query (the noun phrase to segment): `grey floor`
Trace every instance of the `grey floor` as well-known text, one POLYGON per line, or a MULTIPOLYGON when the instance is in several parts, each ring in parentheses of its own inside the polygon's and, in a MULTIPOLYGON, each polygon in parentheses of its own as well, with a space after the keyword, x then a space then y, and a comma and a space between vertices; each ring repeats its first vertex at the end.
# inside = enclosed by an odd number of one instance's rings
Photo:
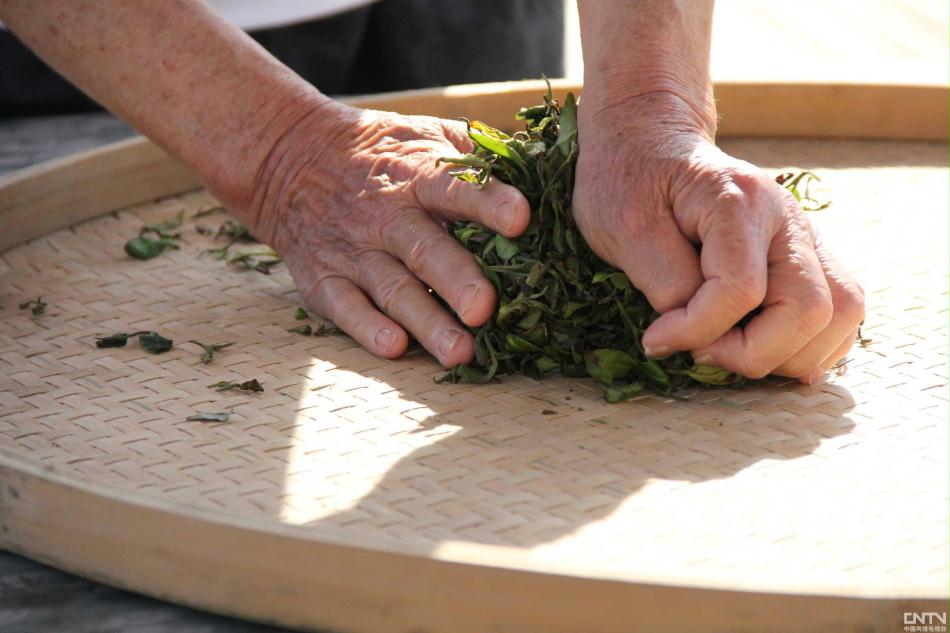
MULTIPOLYGON (((56 570, 8 552, 0 551, 0 633, 279 633, 282 629, 234 620, 181 607, 116 589, 56 570)), ((0 177, 38 162, 89 149, 127 137, 135 132, 109 114, 95 114, 19 119, 0 119, 0 177)))

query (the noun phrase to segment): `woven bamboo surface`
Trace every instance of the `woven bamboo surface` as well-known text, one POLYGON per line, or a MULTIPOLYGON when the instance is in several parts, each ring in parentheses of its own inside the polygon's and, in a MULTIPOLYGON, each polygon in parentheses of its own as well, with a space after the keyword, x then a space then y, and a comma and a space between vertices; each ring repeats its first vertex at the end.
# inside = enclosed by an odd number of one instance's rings
POLYGON ((819 192, 835 204, 812 218, 863 283, 868 295, 867 348, 856 347, 843 368, 817 387, 772 380, 740 390, 696 391, 683 401, 650 396, 618 405, 606 405, 589 381, 513 377, 485 386, 433 384, 441 369, 422 353, 392 362, 376 359, 344 336, 308 337, 292 333, 297 294, 282 267, 269 276, 235 270, 201 252, 213 243, 193 230, 195 222, 215 227, 226 215, 186 221, 181 248, 147 262, 129 260, 121 246, 143 224, 212 206, 210 195, 199 191, 134 207, 76 225, 0 254, 0 453, 6 457, 139 498, 171 501, 180 509, 303 527, 315 538, 344 535, 348 541, 429 556, 448 556, 472 543, 505 547, 513 559, 557 570, 624 579, 795 593, 935 597, 948 595, 948 193, 946 144, 896 142, 739 140, 722 143, 727 150, 776 172, 788 167, 812 167, 823 179, 819 192), (172 352, 151 356, 134 343, 123 349, 96 349, 96 335, 153 328, 176 341, 172 352), (257 396, 214 392, 209 383, 259 378, 266 390, 257 396), (237 342, 205 367, 189 339, 237 342), (185 421, 194 412, 234 410, 229 423, 213 424, 185 421), (39 294, 50 306, 38 317, 16 305, 39 294))

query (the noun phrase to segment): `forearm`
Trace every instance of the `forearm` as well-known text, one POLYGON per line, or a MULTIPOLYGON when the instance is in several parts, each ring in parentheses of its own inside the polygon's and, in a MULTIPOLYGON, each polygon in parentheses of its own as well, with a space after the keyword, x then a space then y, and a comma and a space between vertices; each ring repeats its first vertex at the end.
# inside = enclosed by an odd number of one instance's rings
POLYGON ((59 72, 113 112, 192 166, 213 191, 239 207, 251 207, 260 173, 265 172, 268 154, 295 119, 310 114, 327 99, 280 63, 237 28, 223 21, 201 0, 163 0, 159 2, 132 0, 0 0, 0 18, 12 31, 59 72))
POLYGON ((710 133, 714 130, 716 117, 709 72, 709 59, 713 6, 713 0, 578 0, 578 4, 585 68, 584 100, 598 108, 609 108, 627 103, 644 95, 668 94, 686 102, 710 133))

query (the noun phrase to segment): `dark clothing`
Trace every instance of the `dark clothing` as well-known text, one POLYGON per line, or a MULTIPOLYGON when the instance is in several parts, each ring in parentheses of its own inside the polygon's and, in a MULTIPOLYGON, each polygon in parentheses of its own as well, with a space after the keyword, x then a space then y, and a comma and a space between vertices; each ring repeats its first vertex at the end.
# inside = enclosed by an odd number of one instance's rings
MULTIPOLYGON (((384 0, 326 19, 252 33, 253 37, 275 56, 323 92, 330 95, 360 94, 464 83, 561 76, 563 72, 563 0, 384 0)), ((95 103, 59 76, 8 32, 0 30, 0 117, 82 112, 99 109, 95 103)))

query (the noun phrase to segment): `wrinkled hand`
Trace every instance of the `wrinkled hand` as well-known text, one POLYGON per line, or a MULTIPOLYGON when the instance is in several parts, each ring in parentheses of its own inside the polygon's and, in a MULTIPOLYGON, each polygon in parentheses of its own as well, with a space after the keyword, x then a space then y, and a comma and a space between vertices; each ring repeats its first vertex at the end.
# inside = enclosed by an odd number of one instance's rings
POLYGON ((460 155, 471 148, 463 123, 355 109, 335 103, 301 119, 281 140, 259 176, 253 203, 253 234, 274 247, 283 257, 308 308, 331 320, 372 353, 388 358, 398 357, 408 348, 407 330, 446 367, 472 360, 475 340, 427 289, 433 288, 467 326, 483 324, 493 313, 496 293, 471 254, 446 232, 444 222, 464 219, 476 221, 510 237, 526 229, 530 218, 528 203, 517 189, 494 180, 480 191, 448 174, 453 166, 436 163, 440 157, 460 155))
POLYGON ((715 365, 755 379, 771 373, 813 383, 849 351, 864 315, 863 291, 825 248, 820 237, 793 197, 771 177, 751 164, 728 156, 713 145, 710 127, 684 102, 667 93, 645 95, 623 105, 607 108, 581 102, 579 126, 580 152, 574 198, 574 215, 587 241, 603 259, 623 269, 661 315, 646 331, 642 342, 648 355, 661 357, 676 351, 691 351, 697 363, 715 365), (743 328, 736 327, 739 320, 761 305, 762 310, 743 328))

